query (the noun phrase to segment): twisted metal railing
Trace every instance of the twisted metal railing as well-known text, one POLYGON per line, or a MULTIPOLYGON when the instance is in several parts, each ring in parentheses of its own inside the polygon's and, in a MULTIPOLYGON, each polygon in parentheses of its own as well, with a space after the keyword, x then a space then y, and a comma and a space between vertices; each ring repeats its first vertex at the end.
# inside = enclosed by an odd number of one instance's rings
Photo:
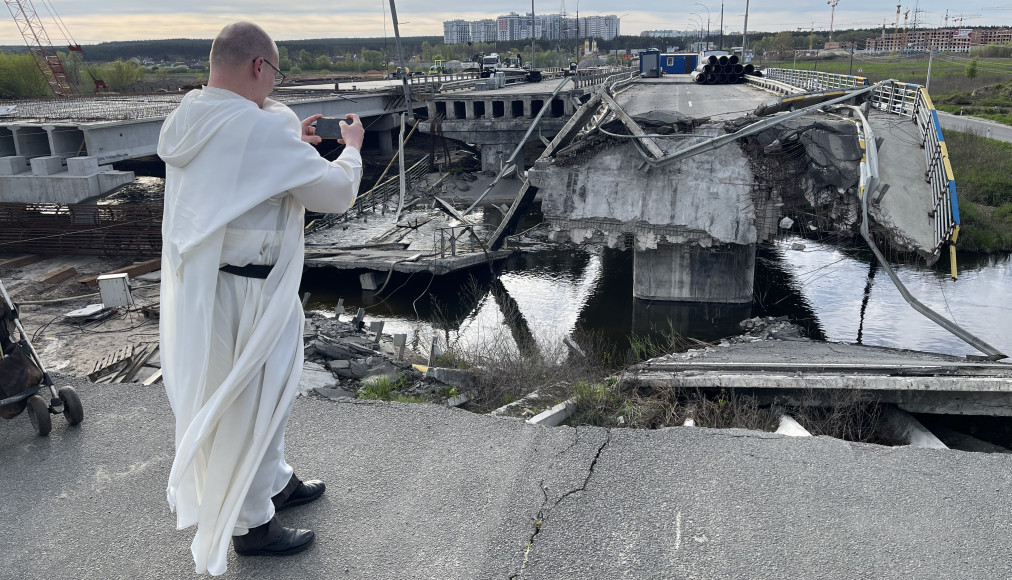
MULTIPOLYGON (((895 81, 878 84, 871 92, 869 99, 872 107, 888 113, 913 119, 917 122, 922 146, 925 152, 926 168, 925 179, 930 186, 932 198, 931 203, 935 224, 933 252, 937 253, 948 241, 950 249, 950 265, 952 277, 956 279, 955 243, 958 237, 960 222, 955 181, 946 146, 936 111, 926 89, 920 85, 895 81)), ((869 82, 864 77, 788 69, 765 69, 765 77, 813 91, 852 86, 864 86, 869 82)))

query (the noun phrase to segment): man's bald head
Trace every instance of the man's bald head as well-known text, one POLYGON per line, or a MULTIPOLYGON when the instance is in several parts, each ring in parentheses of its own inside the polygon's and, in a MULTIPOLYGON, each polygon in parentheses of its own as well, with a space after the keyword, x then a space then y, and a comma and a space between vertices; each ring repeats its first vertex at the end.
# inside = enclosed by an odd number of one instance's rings
POLYGON ((278 53, 276 45, 267 33, 259 26, 251 22, 243 22, 232 23, 223 28, 213 42, 210 55, 210 64, 212 71, 217 67, 228 69, 243 66, 259 56, 271 60, 275 60, 278 53))

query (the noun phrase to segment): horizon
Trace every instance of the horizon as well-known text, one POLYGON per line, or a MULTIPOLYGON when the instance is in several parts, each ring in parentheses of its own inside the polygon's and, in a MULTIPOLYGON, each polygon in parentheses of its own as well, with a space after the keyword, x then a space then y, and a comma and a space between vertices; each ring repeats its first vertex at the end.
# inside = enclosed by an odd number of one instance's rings
MULTIPOLYGON (((328 12, 329 6, 318 0, 306 0, 284 13, 275 12, 276 4, 262 0, 246 0, 240 13, 230 3, 219 9, 195 0, 179 0, 170 6, 150 0, 102 0, 87 3, 71 0, 47 0, 35 8, 53 46, 69 43, 93 45, 109 42, 168 40, 211 40, 225 24, 243 19, 259 23, 277 41, 368 38, 390 38, 394 36, 388 1, 381 0, 371 8, 349 7, 338 13, 328 12), (56 13, 48 12, 51 5, 56 13)), ((746 0, 693 3, 688 9, 674 10, 669 2, 645 0, 637 11, 626 11, 621 4, 599 0, 570 0, 568 8, 563 0, 557 0, 541 8, 534 4, 535 14, 559 14, 564 7, 568 17, 583 16, 619 16, 622 36, 637 36, 644 30, 709 30, 711 38, 720 34, 720 9, 724 6, 724 35, 742 34, 746 0)), ((749 32, 814 31, 838 31, 885 28, 890 33, 896 23, 896 10, 873 0, 840 0, 834 11, 825 0, 782 0, 775 11, 750 4, 748 18, 749 32)), ((484 12, 472 11, 473 3, 454 0, 443 1, 440 13, 433 13, 422 0, 402 0, 396 3, 401 37, 443 37, 443 21, 492 19, 510 13, 529 14, 533 3, 497 1, 486 3, 484 12)), ((908 10, 907 28, 943 28, 946 12, 949 16, 949 28, 1012 27, 1012 5, 993 6, 996 0, 981 0, 956 13, 940 0, 920 0, 908 10)), ((20 46, 25 44, 11 15, 0 21, 0 46, 20 46)))

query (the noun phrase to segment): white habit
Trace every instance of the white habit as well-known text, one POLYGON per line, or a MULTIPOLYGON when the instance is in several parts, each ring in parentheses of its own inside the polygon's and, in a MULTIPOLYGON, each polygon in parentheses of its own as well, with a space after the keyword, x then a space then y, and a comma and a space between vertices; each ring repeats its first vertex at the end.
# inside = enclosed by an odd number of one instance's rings
POLYGON ((268 99, 261 110, 255 103, 227 90, 207 87, 188 93, 162 126, 157 153, 166 163, 160 322, 160 344, 165 388, 176 422, 175 441, 176 453, 168 483, 167 500, 177 515, 177 529, 198 526, 191 548, 198 573, 224 574, 230 537, 271 520, 274 509, 269 498, 284 487, 292 473, 283 456, 284 432, 297 390, 303 362, 302 335, 304 320, 298 293, 303 267, 305 209, 334 213, 346 211, 354 201, 362 174, 360 152, 348 146, 336 162, 325 161, 312 146, 301 141, 301 124, 290 108, 268 99), (275 264, 267 279, 248 278, 218 271, 224 265, 275 264))

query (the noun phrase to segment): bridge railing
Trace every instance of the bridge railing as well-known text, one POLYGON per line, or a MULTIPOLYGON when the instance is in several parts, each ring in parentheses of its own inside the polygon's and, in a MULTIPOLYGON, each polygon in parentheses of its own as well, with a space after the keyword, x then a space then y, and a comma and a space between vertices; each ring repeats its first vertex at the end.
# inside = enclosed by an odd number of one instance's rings
MULTIPOLYGON (((937 244, 935 251, 939 250, 945 241, 951 240, 953 245, 958 237, 960 220, 954 175, 951 165, 946 143, 939 122, 937 112, 925 88, 919 87, 916 103, 913 114, 921 133, 921 141, 925 154, 927 170, 926 178, 932 188, 935 223, 935 240, 937 244)), ((950 246, 950 252, 954 252, 954 246, 950 246)), ((952 259, 954 265, 954 255, 952 259)))
MULTIPOLYGON (((400 191, 400 185, 399 176, 395 175, 375 185, 369 190, 359 195, 354 204, 348 211, 342 214, 331 214, 311 222, 306 227, 306 233, 311 233, 328 226, 360 216, 367 211, 374 213, 379 209, 385 211, 385 203, 399 195, 400 191)), ((425 155, 417 162, 405 171, 406 187, 410 187, 413 182, 428 173, 428 162, 429 156, 425 155)))
POLYGON ((798 87, 813 91, 842 88, 852 88, 868 86, 869 82, 867 78, 860 76, 833 74, 819 71, 772 68, 763 69, 763 78, 768 78, 798 87))
MULTIPOLYGON (((920 85, 901 82, 883 83, 873 90, 869 99, 872 106, 882 111, 915 120, 919 129, 920 137, 926 160, 926 179, 930 186, 932 194, 932 211, 935 218, 934 252, 938 252, 946 241, 954 243, 958 237, 960 222, 955 182, 947 148, 934 106, 925 88, 920 85)), ((866 86, 868 82, 866 78, 812 71, 802 71, 790 69, 764 69, 765 77, 813 91, 847 87, 866 86)), ((955 263, 954 246, 950 246, 951 262, 955 263)))
POLYGON ((579 70, 573 78, 574 86, 578 88, 600 85, 610 78, 621 76, 626 78, 630 78, 639 73, 624 67, 599 67, 579 70))

